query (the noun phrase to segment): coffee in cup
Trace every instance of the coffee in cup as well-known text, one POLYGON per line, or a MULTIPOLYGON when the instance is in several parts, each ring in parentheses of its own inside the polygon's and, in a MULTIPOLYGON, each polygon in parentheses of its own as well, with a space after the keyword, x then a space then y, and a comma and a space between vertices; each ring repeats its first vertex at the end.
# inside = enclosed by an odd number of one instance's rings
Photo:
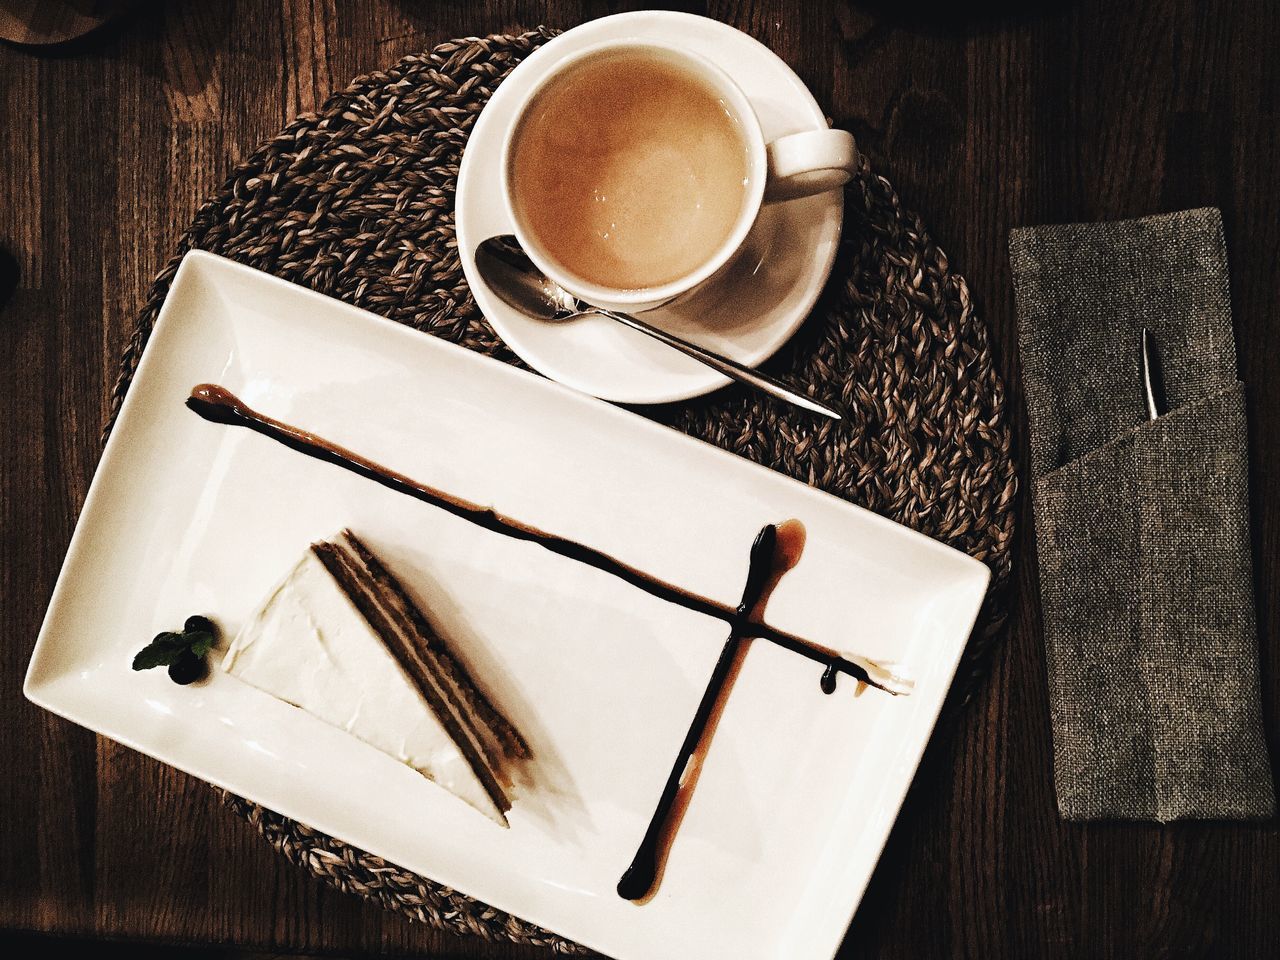
POLYGON ((732 234, 747 200, 750 174, 748 145, 740 121, 717 90, 680 59, 653 48, 608 50, 574 64, 530 104, 512 138, 510 184, 515 211, 525 228, 560 269, 595 286, 633 290, 660 286, 688 275, 715 253, 732 234))
POLYGON ((634 312, 652 309, 700 286, 724 267, 743 246, 765 200, 785 200, 837 188, 851 177, 857 156, 852 137, 844 131, 812 128, 767 141, 749 99, 727 74, 710 60, 666 41, 633 38, 606 42, 558 58, 553 41, 530 58, 550 58, 550 67, 522 93, 504 143, 502 191, 513 230, 522 248, 541 272, 580 300, 599 307, 634 312))

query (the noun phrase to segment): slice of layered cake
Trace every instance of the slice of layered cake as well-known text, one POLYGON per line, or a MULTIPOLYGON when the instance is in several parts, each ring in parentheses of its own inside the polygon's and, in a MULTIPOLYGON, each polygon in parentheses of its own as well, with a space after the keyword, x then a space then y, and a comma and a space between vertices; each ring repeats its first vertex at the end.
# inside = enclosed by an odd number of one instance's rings
POLYGON ((270 593, 235 638, 221 665, 227 672, 338 727, 414 768, 500 824, 506 825, 511 763, 529 756, 526 745, 511 724, 486 699, 398 581, 354 534, 345 529, 334 541, 314 543, 290 573, 270 593))

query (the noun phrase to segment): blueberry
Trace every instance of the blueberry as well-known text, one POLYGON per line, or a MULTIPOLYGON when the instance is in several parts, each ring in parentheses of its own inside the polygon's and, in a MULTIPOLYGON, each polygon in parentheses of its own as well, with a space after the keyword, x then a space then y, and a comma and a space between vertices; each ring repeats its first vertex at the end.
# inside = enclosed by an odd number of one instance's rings
POLYGON ((195 655, 188 650, 179 656, 168 668, 168 674, 171 680, 180 685, 187 685, 203 678, 208 670, 204 659, 195 655))
POLYGON ((186 619, 184 626, 184 631, 189 633, 194 632, 206 632, 216 637, 216 628, 212 621, 203 616, 194 615, 186 619))

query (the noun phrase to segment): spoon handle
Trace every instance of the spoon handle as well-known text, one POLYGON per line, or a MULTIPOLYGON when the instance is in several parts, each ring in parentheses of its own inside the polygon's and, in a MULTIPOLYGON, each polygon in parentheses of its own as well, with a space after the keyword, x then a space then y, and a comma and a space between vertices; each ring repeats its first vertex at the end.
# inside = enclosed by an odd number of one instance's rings
POLYGON ((767 375, 669 333, 628 314, 597 308, 594 312, 612 319, 672 347, 729 377, 799 407, 838 420, 843 419, 837 412, 796 391, 777 378, 767 375))

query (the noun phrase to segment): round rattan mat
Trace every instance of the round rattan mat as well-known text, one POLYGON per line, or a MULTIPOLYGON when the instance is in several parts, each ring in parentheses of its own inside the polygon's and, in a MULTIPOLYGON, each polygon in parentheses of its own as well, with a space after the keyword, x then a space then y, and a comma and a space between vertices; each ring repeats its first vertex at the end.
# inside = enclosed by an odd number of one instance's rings
MULTIPOLYGON (((865 160, 846 192, 845 240, 825 296, 808 324, 765 368, 813 385, 816 395, 849 412, 844 423, 831 424, 736 387, 697 401, 642 411, 651 417, 916 528, 989 564, 994 574, 992 589, 962 666, 956 701, 972 688, 1002 621, 1010 568, 1016 483, 1002 386, 965 280, 954 272, 918 217, 904 209, 890 183, 872 172, 865 160)), ((517 362, 480 315, 464 281, 455 246, 453 199, 460 156, 476 117, 503 76, 555 32, 543 28, 528 34, 455 40, 353 82, 314 115, 302 116, 260 147, 201 209, 154 285, 126 353, 112 400, 113 421, 183 252, 193 247, 209 250, 509 362, 517 362)), ((570 954, 579 946, 239 798, 226 801, 287 858, 345 890, 448 930, 539 944, 570 954)))

